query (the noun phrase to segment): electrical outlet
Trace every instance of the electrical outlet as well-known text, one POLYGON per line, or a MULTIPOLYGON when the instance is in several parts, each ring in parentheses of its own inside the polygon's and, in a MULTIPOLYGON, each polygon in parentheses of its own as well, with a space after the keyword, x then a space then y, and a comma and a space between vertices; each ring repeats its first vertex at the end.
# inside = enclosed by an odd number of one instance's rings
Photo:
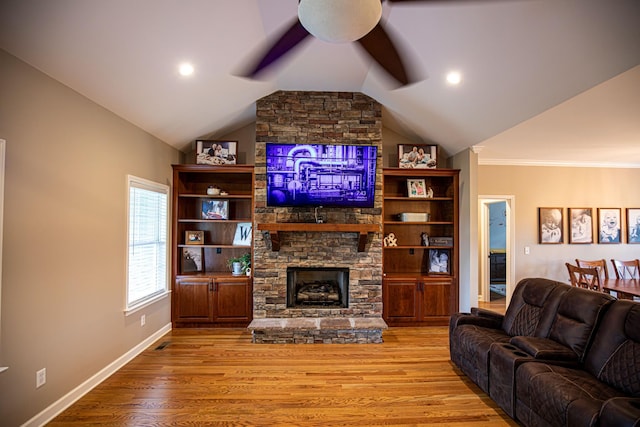
POLYGON ((46 367, 42 369, 37 371, 36 374, 36 388, 40 388, 42 386, 46 383, 46 367))
POLYGON ((527 245, 524 249, 524 251, 525 255, 529 255, 530 253, 530 247, 528 246, 527 245))
POLYGON ((140 319, 141 326, 144 326, 146 322, 146 316, 143 314, 140 319))

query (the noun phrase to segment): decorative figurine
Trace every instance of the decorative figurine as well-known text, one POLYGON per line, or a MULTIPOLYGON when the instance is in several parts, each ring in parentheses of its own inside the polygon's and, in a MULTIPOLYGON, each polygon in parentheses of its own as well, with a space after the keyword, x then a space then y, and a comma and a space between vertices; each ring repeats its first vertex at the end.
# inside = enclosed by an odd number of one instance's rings
POLYGON ((421 238, 422 246, 429 246, 429 237, 428 233, 424 232, 421 233, 421 238))
POLYGON ((384 238, 383 242, 385 247, 390 246, 388 247, 393 247, 398 246, 397 241, 397 239, 394 233, 390 233, 384 238))

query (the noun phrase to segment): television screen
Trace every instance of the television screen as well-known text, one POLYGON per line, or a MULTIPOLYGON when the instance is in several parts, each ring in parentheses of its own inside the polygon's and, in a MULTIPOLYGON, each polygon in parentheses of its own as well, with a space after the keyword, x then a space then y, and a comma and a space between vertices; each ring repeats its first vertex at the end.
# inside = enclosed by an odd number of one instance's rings
POLYGON ((267 201, 267 206, 316 206, 339 207, 373 207, 375 195, 376 163, 377 147, 369 145, 339 145, 266 143, 267 201))

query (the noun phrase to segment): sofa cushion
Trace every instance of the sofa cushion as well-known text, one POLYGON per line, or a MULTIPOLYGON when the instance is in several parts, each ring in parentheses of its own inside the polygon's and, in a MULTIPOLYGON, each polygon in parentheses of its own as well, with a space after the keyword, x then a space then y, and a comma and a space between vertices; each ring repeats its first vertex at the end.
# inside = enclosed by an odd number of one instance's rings
POLYGON ((549 338, 569 348, 575 352, 579 360, 583 361, 587 347, 594 335, 598 323, 615 298, 607 294, 576 287, 571 287, 563 296, 558 308, 554 321, 549 334, 549 338))
POLYGON ((587 354, 585 362, 585 369, 601 381, 622 391, 632 396, 640 397, 640 339, 640 332, 640 304, 626 300, 620 300, 615 302, 607 312, 598 330, 591 348, 587 354))
POLYGON ((559 296, 572 288, 560 282, 541 278, 527 278, 520 281, 515 289, 508 307, 505 313, 502 329, 510 336, 525 335, 547 336, 550 327, 554 316, 560 302, 559 296))
POLYGON ((624 393, 604 384, 591 374, 581 369, 558 366, 537 362, 530 362, 520 365, 516 372, 516 417, 526 425, 531 425, 526 421, 532 417, 531 411, 553 426, 596 426, 602 404, 607 400, 613 397, 623 397, 624 393))

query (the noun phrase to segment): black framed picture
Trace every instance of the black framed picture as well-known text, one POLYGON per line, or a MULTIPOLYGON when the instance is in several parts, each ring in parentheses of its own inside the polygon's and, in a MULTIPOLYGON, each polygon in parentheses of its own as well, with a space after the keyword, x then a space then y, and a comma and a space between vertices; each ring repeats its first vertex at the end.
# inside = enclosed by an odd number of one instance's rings
POLYGON ((428 274, 451 274, 450 266, 451 262, 450 250, 444 249, 429 249, 428 268, 428 274))
POLYGON ((202 248, 198 248, 194 247, 190 248, 184 247, 182 251, 181 266, 182 273, 199 272, 203 271, 202 258, 202 248))
POLYGON ((627 208, 626 212, 627 226, 627 243, 634 244, 640 243, 640 208, 627 208))
POLYGON ((592 208, 568 208, 569 226, 569 244, 588 244, 594 242, 593 233, 592 208))
POLYGON ((229 200, 212 199, 207 200, 202 200, 202 219, 217 220, 227 220, 229 217, 229 200))
POLYGON ((237 141, 198 140, 196 142, 196 164, 221 165, 236 164, 237 158, 237 141))
POLYGON ((603 244, 612 244, 621 243, 621 208, 598 208, 598 243, 603 244))
POLYGON ((564 243, 564 238, 563 231, 564 225, 563 212, 563 208, 549 207, 538 208, 538 219, 539 241, 540 244, 557 244, 564 243))
POLYGON ((437 165, 437 153, 438 145, 410 145, 398 144, 398 162, 400 168, 423 168, 434 169, 437 165))

